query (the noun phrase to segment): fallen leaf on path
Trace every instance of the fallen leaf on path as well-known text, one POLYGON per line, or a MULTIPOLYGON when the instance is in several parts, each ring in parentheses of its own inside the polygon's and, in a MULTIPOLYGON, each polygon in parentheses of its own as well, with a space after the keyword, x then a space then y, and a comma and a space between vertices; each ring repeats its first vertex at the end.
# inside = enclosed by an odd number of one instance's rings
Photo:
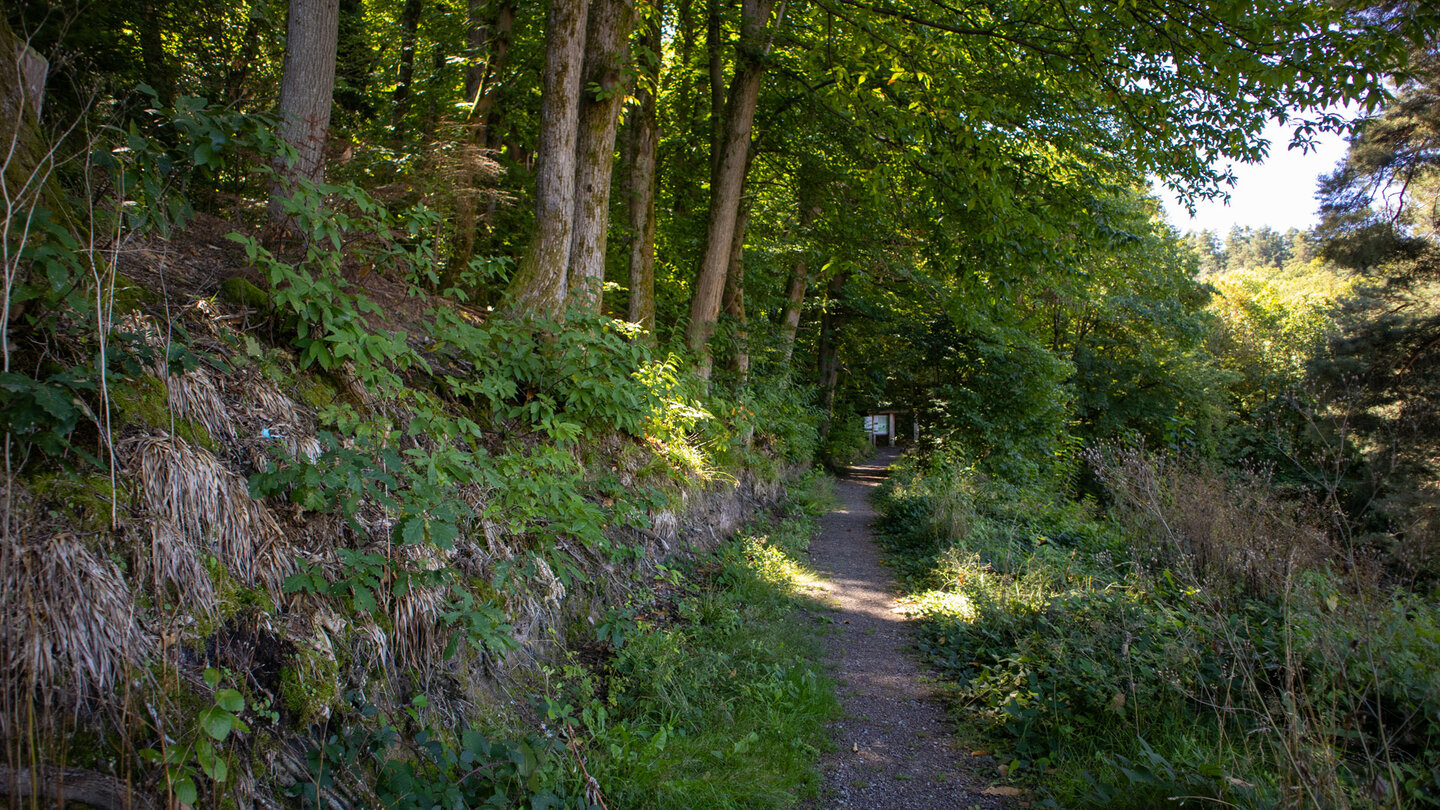
POLYGON ((1019 788, 1007 786, 992 786, 980 791, 984 795, 990 795, 1012 797, 1017 797, 1023 795, 1024 791, 1019 788))

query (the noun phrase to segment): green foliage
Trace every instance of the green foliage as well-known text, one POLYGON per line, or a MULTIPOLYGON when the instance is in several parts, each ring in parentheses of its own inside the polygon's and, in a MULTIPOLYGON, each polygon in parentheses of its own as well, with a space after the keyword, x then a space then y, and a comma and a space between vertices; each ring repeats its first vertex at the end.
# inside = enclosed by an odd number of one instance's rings
POLYGON ((429 700, 420 695, 392 716, 352 695, 354 709, 343 723, 336 724, 323 743, 308 753, 312 780, 295 785, 292 791, 306 808, 324 806, 319 792, 341 780, 351 781, 374 769, 376 795, 386 810, 431 810, 437 807, 462 809, 526 807, 530 809, 592 806, 578 795, 568 795, 565 789, 565 751, 562 741, 537 735, 514 741, 492 738, 472 727, 453 732, 429 724, 425 710, 429 700))
POLYGON ((1030 773, 1052 803, 1070 807, 1148 807, 1178 794, 1246 807, 1269 807, 1291 792, 1323 806, 1362 806, 1378 784, 1409 806, 1429 805, 1439 795, 1430 768, 1430 741, 1440 728, 1426 720, 1440 696, 1440 681, 1419 669, 1440 664, 1440 649, 1427 639, 1435 620, 1433 606, 1412 594, 1365 591, 1298 542, 1316 542, 1313 528, 1295 525, 1295 543, 1280 549, 1272 570, 1264 559, 1282 532, 1281 520, 1304 520, 1304 511, 1266 512, 1265 495, 1160 471, 1154 489, 1128 485, 1110 490, 1114 520, 1101 521, 1084 505, 1057 500, 1045 490, 1010 486, 944 460, 903 470, 881 498, 886 548, 923 616, 919 647, 951 679, 978 732, 999 742, 1017 774, 1030 773), (1232 543, 1247 568, 1203 568, 1200 561, 1220 559, 1219 543, 1232 543), (1360 665, 1353 651, 1382 637, 1385 654, 1360 665), (1255 732, 1246 717, 1267 717, 1264 731, 1255 732), (1389 604, 1409 606, 1403 621, 1389 604))
POLYGON ((175 99, 173 106, 165 106, 151 86, 141 83, 137 91, 148 97, 150 108, 145 119, 132 119, 113 135, 124 146, 95 152, 95 164, 110 173, 117 198, 132 203, 123 207, 124 232, 170 234, 173 229, 183 227, 195 214, 192 193, 215 186, 225 172, 245 173, 244 164, 255 158, 294 153, 274 132, 274 119, 268 115, 243 112, 201 97, 186 96, 175 99))
POLYGON ((826 721, 837 711, 831 687, 820 671, 820 652, 805 617, 814 606, 801 595, 800 585, 809 577, 800 560, 814 526, 807 520, 792 518, 768 527, 754 527, 721 549, 713 558, 699 560, 685 572, 660 570, 649 597, 631 597, 634 626, 600 675, 604 681, 582 685, 576 727, 591 751, 589 770, 605 788, 612 807, 786 807, 815 790, 818 749, 826 721))
POLYGON ((231 764, 228 742, 232 735, 248 733, 250 728, 238 716, 247 709, 244 695, 233 689, 220 687, 223 676, 219 670, 211 668, 204 671, 205 684, 214 692, 212 702, 197 713, 194 731, 181 740, 168 741, 160 750, 144 749, 139 752, 142 759, 164 766, 167 790, 183 806, 193 806, 199 803, 202 787, 197 778, 202 774, 209 779, 217 792, 228 781, 231 764))

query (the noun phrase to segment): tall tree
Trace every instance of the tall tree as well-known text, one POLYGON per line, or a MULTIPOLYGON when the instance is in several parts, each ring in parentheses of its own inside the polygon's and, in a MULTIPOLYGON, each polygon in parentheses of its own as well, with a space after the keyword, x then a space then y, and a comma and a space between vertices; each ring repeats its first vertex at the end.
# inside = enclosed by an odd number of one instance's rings
POLYGON ((324 149, 329 132, 337 52, 339 0, 290 0, 284 67, 279 103, 282 137, 296 153, 293 161, 280 160, 275 167, 279 179, 272 187, 269 208, 272 223, 285 226, 284 203, 293 191, 294 180, 302 179, 318 182, 323 179, 324 149))
POLYGON ((559 317, 564 311, 568 289, 567 276, 575 206, 576 158, 582 71, 589 0, 552 0, 549 10, 546 33, 545 71, 543 78, 536 197, 536 222, 529 246, 509 286, 510 308, 518 314, 559 317))
POLYGON ((601 304, 609 220, 611 183, 619 111, 625 96, 628 45, 634 17, 634 0, 592 0, 587 26, 585 62, 577 150, 576 202, 568 274, 573 303, 598 312, 601 304))
POLYGON ((423 11, 423 0, 405 0, 400 17, 401 33, 397 84, 392 96, 392 125, 396 141, 404 140, 404 120, 409 111, 414 75, 414 64, 419 32, 419 26, 423 11))
POLYGON ((658 1, 647 15, 639 45, 639 60, 644 66, 635 94, 637 103, 632 115, 627 148, 627 197, 629 244, 628 258, 630 295, 627 316, 630 321, 641 325, 652 337, 655 327, 655 281, 654 274, 656 219, 655 212, 656 160, 659 137, 657 94, 660 81, 663 7, 658 1))
POLYGON ((704 253, 692 291, 689 323, 686 334, 687 347, 701 356, 701 372, 709 373, 708 343, 719 315, 741 201, 741 195, 749 159, 751 133, 767 58, 778 22, 771 26, 770 20, 776 0, 742 0, 741 37, 737 44, 735 70, 726 104, 720 155, 713 172, 704 253))
POLYGON ((745 305, 744 269, 744 249, 745 235, 751 210, 750 203, 742 203, 733 235, 723 301, 723 311, 731 323, 732 349, 730 368, 735 372, 738 385, 742 387, 747 383, 750 364, 748 320, 745 305))

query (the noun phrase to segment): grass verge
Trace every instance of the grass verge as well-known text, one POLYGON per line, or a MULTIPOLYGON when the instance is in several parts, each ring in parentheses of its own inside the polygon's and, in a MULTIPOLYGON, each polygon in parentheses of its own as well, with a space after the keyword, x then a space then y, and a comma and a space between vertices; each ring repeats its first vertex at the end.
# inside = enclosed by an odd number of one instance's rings
POLYGON ((806 612, 820 607, 807 594, 814 578, 802 560, 815 529, 813 517, 828 508, 827 479, 814 476, 797 489, 786 514, 751 526, 712 555, 660 571, 655 582, 597 625, 597 643, 586 648, 596 660, 570 671, 568 702, 557 711, 575 715, 586 736, 587 768, 605 793, 609 806, 619 808, 740 808, 788 807, 817 792, 825 725, 839 711, 833 685, 824 674, 821 648, 806 612))

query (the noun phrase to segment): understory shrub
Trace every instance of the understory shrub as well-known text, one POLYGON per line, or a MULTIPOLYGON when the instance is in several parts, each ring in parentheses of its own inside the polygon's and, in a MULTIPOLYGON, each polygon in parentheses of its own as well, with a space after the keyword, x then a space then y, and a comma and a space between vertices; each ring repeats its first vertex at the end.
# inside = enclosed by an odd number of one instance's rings
POLYGON ((1430 806, 1440 801, 1434 752, 1440 738, 1440 625, 1432 598, 1379 587, 1360 561, 1335 546, 1313 507, 1279 498, 1258 476, 1230 476, 1170 459, 1127 451, 1090 456, 1113 504, 1106 514, 1042 490, 1006 485, 951 461, 907 462, 880 497, 886 547, 922 618, 919 647, 956 686, 956 708, 975 731, 994 740, 1014 772, 1032 774, 1045 802, 1064 807, 1151 807, 1184 799, 1246 807, 1430 806))

